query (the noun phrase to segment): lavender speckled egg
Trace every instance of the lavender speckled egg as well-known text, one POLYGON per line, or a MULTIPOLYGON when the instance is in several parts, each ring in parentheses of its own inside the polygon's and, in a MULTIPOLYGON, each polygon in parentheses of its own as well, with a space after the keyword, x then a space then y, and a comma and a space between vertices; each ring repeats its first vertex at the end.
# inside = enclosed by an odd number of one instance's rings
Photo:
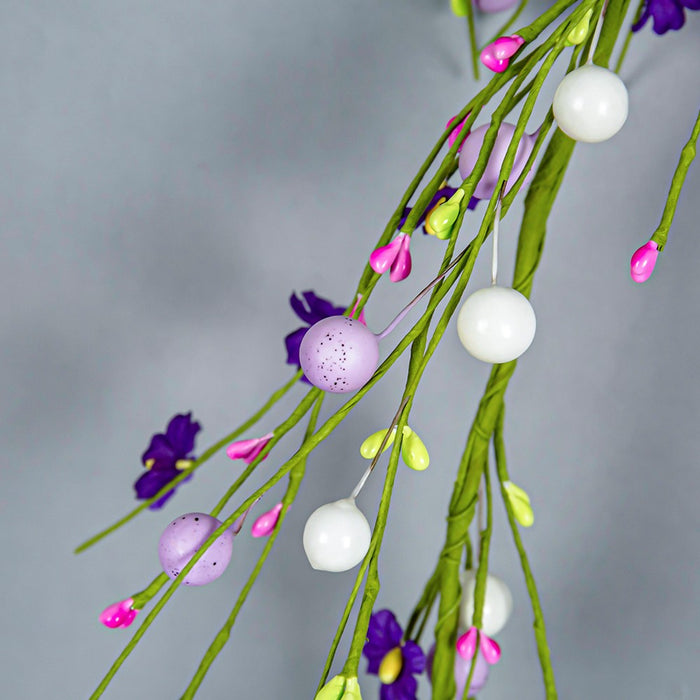
MULTIPOLYGON (((472 660, 463 658, 459 653, 455 653, 454 672, 456 688, 455 700, 461 700, 464 696, 464 688, 468 678, 472 660)), ((469 697, 482 690, 488 680, 489 670, 489 666, 481 653, 477 653, 477 658, 474 672, 470 686, 469 697)), ((432 679, 432 668, 435 650, 435 644, 433 644, 430 649, 427 656, 427 673, 430 680, 432 679)))
MULTIPOLYGON (((222 523, 208 514, 193 512, 179 517, 168 525, 160 537, 158 551, 160 562, 165 572, 171 579, 175 579, 204 542, 222 523)), ((221 576, 230 562, 234 537, 230 529, 219 536, 189 572, 183 582, 185 585, 198 586, 212 582, 221 576)))
POLYGON ((362 322, 343 316, 332 316, 315 323, 305 334, 300 346, 300 363, 306 377, 315 387, 334 393, 346 393, 360 388, 367 382, 377 368, 379 359, 379 347, 377 337, 362 322))
MULTIPOLYGON (((515 131, 515 126, 504 121, 500 126, 490 155, 483 174, 476 187, 473 195, 479 199, 490 199, 499 182, 500 171, 507 151, 515 131)), ((459 163, 459 171, 462 178, 466 179, 473 171, 490 124, 485 124, 474 130, 465 141, 460 154, 459 163)), ((510 189, 520 176, 534 147, 536 136, 523 133, 517 148, 512 170, 507 182, 506 191, 510 189)), ((531 168, 522 185, 527 184, 535 174, 531 168)))

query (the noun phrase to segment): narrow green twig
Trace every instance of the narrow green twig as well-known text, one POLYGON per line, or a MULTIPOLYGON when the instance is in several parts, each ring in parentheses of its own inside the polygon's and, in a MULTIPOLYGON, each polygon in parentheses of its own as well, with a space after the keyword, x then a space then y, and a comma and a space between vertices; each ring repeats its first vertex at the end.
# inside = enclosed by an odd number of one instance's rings
MULTIPOLYGON (((181 700, 191 700, 196 692, 213 662, 228 641, 235 621, 263 567, 266 560, 272 549, 281 530, 289 507, 294 501, 304 476, 306 460, 300 460, 290 472, 288 486, 282 501, 283 506, 276 525, 268 540, 225 623, 221 628, 204 655, 195 674, 183 694, 181 700)), ((314 432, 325 394, 321 394, 316 399, 310 417, 304 440, 308 439, 314 432)))
POLYGON ((142 511, 190 475, 220 450, 259 421, 297 382, 301 376, 300 370, 279 389, 271 395, 267 402, 255 413, 236 429, 205 450, 199 458, 193 462, 191 467, 181 472, 177 477, 162 488, 152 497, 148 499, 112 525, 82 543, 73 552, 77 554, 84 551, 131 520, 142 511))
POLYGON ((469 40, 473 74, 474 80, 479 81, 479 50, 476 37, 474 14, 475 14, 473 2, 469 1, 465 3, 467 14, 467 25, 469 40))
POLYGON ((535 581, 526 552, 524 548, 509 496, 504 484, 509 481, 503 436, 503 428, 505 407, 502 407, 494 435, 494 444, 497 470, 503 500, 514 542, 519 555, 522 569, 534 617, 533 627, 547 700, 554 700, 558 697, 547 638, 544 618, 535 581))
POLYGON ((681 151, 679 162, 675 171, 660 223, 651 238, 657 245, 660 252, 665 245, 675 214, 679 198, 690 166, 696 155, 696 143, 700 134, 700 111, 689 139, 681 151))

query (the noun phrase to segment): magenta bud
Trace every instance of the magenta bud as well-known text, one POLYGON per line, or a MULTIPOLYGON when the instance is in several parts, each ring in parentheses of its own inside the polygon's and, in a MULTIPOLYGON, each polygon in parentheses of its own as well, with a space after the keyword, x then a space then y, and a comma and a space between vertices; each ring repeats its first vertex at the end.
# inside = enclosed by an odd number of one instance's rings
POLYGON ((251 535, 256 538, 269 536, 274 530, 277 524, 283 505, 282 503, 278 503, 275 507, 258 517, 253 524, 251 530, 251 535))
POLYGON ((658 256, 658 246, 655 241, 651 240, 635 251, 631 259, 630 268, 630 273, 634 282, 638 283, 642 283, 649 279, 654 269, 658 256))
MULTIPOLYGON (((451 131, 448 137, 448 144, 451 149, 454 143, 460 135, 463 130, 470 113, 468 113, 466 117, 451 131)), ((455 121, 456 117, 452 117, 446 124, 446 128, 449 128, 455 121)), ((467 131, 466 133, 461 136, 461 142, 463 142, 469 134, 471 132, 467 131)), ((458 153, 461 149, 461 143, 458 149, 458 153)))
POLYGON ((476 651, 477 643, 477 627, 472 627, 459 637, 456 644, 456 650, 463 659, 467 660, 473 658, 476 651))
POLYGON ((113 604, 103 610, 99 617, 99 621, 105 626, 113 629, 118 628, 125 628, 130 626, 139 611, 132 608, 134 598, 130 598, 113 604))
POLYGON ((272 432, 259 438, 239 441, 232 443, 228 446, 226 451, 229 458, 233 460, 241 459, 249 465, 255 460, 265 447, 273 436, 272 432))
POLYGON ((484 658, 488 664, 492 665, 498 662, 501 656, 501 649, 497 642, 486 635, 482 632, 480 635, 480 648, 484 658))
POLYGON ((524 39, 518 35, 500 37, 483 49, 480 55, 480 59, 485 66, 491 70, 498 73, 502 73, 508 68, 510 59, 519 49, 524 43, 524 39))

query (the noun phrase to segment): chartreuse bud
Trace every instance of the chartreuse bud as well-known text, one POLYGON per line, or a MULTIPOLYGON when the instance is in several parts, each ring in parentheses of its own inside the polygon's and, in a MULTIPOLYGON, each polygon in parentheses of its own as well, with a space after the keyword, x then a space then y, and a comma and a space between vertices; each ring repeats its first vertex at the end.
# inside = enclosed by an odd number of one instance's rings
POLYGON ((359 685, 356 677, 346 678, 338 674, 332 678, 316 695, 314 700, 362 700, 359 685))
POLYGON ((451 0, 451 8, 454 14, 459 17, 463 17, 468 15, 468 4, 472 0, 451 0))
MULTIPOLYGON (((404 426, 403 431, 403 439, 401 451, 403 459, 407 466, 414 470, 421 471, 425 469, 429 466, 430 459, 427 449, 422 441, 414 431, 408 426, 404 426)), ((387 433, 386 429, 377 432, 369 436, 362 444, 360 448, 361 455, 366 459, 373 459, 377 454, 384 438, 387 433)), ((395 440, 396 428, 394 428, 389 437, 383 451, 389 448, 395 440)))
POLYGON ((526 491, 510 481, 506 481, 503 485, 506 491, 515 519, 524 527, 530 527, 534 521, 534 515, 530 503, 530 499, 526 491))
POLYGON ((430 459, 427 449, 422 441, 416 433, 406 426, 403 433, 402 452, 403 459, 407 466, 415 470, 420 471, 425 470, 429 465, 430 459))
POLYGON ((566 39, 566 43, 572 46, 582 44, 588 35, 590 27, 590 20, 592 16, 593 10, 589 9, 584 16, 569 33, 566 39))
MULTIPOLYGON (((360 448, 361 455, 366 459, 373 459, 376 455, 387 432, 386 428, 376 432, 365 439, 360 448)), ((389 437, 383 451, 389 448, 393 443, 395 438, 396 430, 394 427, 389 437)))
POLYGON ((444 203, 434 208, 427 217, 427 224, 439 239, 444 239, 449 238, 454 224, 460 212, 460 202, 464 196, 464 190, 458 189, 454 195, 444 203))

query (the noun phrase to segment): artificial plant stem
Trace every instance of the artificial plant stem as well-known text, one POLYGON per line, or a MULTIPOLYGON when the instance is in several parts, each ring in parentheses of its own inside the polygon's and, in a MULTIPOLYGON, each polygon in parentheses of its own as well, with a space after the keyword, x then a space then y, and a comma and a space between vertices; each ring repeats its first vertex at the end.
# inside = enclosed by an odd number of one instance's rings
POLYGON ((216 453, 240 435, 257 423, 298 381, 301 376, 301 371, 297 371, 281 388, 274 392, 263 406, 240 426, 204 451, 200 457, 194 461, 191 467, 181 472, 176 478, 169 482, 154 495, 115 523, 87 540, 77 547, 73 552, 77 554, 87 549, 131 520, 138 514, 190 475, 216 453))
MULTIPOLYGON (((619 72, 626 56, 632 37, 635 35, 631 28, 627 33, 623 46, 617 60, 614 71, 619 72)), ((633 25, 637 23, 641 17, 643 11, 646 4, 647 0, 640 0, 637 10, 635 12, 632 24, 633 25)))
MULTIPOLYGON (((436 648, 433 666, 433 699, 454 696, 453 666, 460 592, 459 579, 459 555, 462 544, 468 536, 468 527, 472 519, 480 477, 487 457, 490 438, 500 411, 500 403, 517 364, 513 362, 494 366, 470 433, 460 464, 450 505, 446 538, 438 564, 440 571, 440 599, 435 630, 436 648)), ((534 177, 525 200, 525 211, 520 231, 514 277, 514 287, 526 296, 530 294, 535 271, 538 266, 545 240, 547 220, 573 150, 574 142, 558 130, 553 136, 534 177)))
MULTIPOLYGON (((479 559, 474 590, 474 611, 471 623, 478 631, 479 636, 483 621, 483 612, 485 601, 488 570, 488 562, 493 524, 492 511, 492 498, 489 469, 487 460, 483 471, 484 491, 486 506, 486 523, 484 528, 480 533, 479 559)), ((469 673, 463 693, 463 700, 468 700, 469 691, 476 665, 479 645, 477 640, 477 649, 472 660, 469 673)))
MULTIPOLYGON (((261 554, 246 583, 242 589, 234 606, 226 621, 205 653, 194 676, 182 696, 182 700, 191 700, 196 692, 214 660, 229 640, 232 627, 254 584, 259 575, 268 556, 271 551, 280 532, 289 507, 294 501, 305 473, 306 460, 302 460, 290 471, 288 487, 282 500, 283 505, 277 523, 272 533, 268 538, 261 554)), ((304 440, 308 439, 313 433, 316 427, 319 413, 323 402, 324 394, 320 394, 315 401, 310 417, 304 440)))
POLYGON ((467 12, 467 27, 468 31, 473 74, 476 81, 479 81, 479 51, 476 38, 474 15, 474 8, 473 3, 470 1, 465 3, 467 12))
MULTIPOLYGON (((380 366, 370 380, 308 439, 304 443, 290 459, 284 464, 228 518, 211 534, 169 587, 142 623, 92 695, 90 700, 95 700, 100 697, 120 667, 133 650, 190 570, 222 533, 259 498, 271 488, 293 468, 299 461, 303 459, 321 442, 326 439, 354 407, 371 389, 381 378, 414 339, 426 328, 435 308, 470 261, 470 255, 436 288, 426 311, 421 318, 399 343, 389 356, 380 366)), ((307 401, 318 394, 318 390, 312 389, 303 401, 307 401)), ((233 486, 220 502, 230 499, 234 487, 233 486)))
POLYGON ((506 33, 519 17, 522 13, 530 0, 521 0, 508 19, 491 38, 486 44, 490 44, 498 38, 506 34, 506 33))
POLYGON ((558 697, 547 638, 544 618, 536 585, 525 549, 522 542, 508 492, 503 484, 509 481, 503 436, 503 429, 505 409, 503 405, 501 411, 494 434, 494 444, 497 472, 500 484, 502 496, 514 542, 519 555, 522 569, 534 617, 533 627, 547 700, 554 700, 558 697))
POLYGON ((658 246, 658 250, 662 250, 666 243, 669 231, 673 221, 679 198, 690 166, 696 155, 696 143, 700 134, 700 112, 699 112, 693 129, 690 138, 681 151, 679 162, 675 171, 660 223, 651 238, 658 246))
POLYGON ((163 571, 162 573, 155 577, 151 583, 146 588, 132 596, 133 601, 132 608, 136 610, 142 610, 145 606, 161 589, 170 579, 163 571))
MULTIPOLYGON (((510 67, 506 72, 495 75, 490 81, 454 118, 454 122, 443 131, 431 154, 432 162, 453 129, 465 119, 464 131, 470 129, 482 108, 505 84, 515 77, 529 72, 556 41, 556 31, 547 41, 528 56, 510 67)), ((460 139, 457 139, 448 152, 440 167, 418 198, 401 229, 402 232, 410 233, 415 229, 417 221, 434 195, 452 164, 460 144, 460 139)), ((553 21, 557 18, 577 0, 560 0, 529 25, 519 30, 518 34, 527 42, 531 42, 553 21)), ((483 162, 477 161, 474 170, 474 187, 480 178, 488 158, 486 153, 483 162)), ((473 194, 473 187, 471 192, 465 191, 466 203, 473 194)), ((393 230, 383 237, 382 241, 386 242, 393 230)), ((584 2, 581 6, 588 7, 591 3, 584 2)), ((426 173, 429 166, 424 163, 426 173)), ((481 155, 485 155, 482 147, 481 155)))
POLYGON ((285 421, 284 421, 274 429, 274 436, 260 453, 247 467, 210 512, 213 517, 217 517, 233 496, 280 439, 301 421, 322 392, 314 386, 306 395, 285 421))

